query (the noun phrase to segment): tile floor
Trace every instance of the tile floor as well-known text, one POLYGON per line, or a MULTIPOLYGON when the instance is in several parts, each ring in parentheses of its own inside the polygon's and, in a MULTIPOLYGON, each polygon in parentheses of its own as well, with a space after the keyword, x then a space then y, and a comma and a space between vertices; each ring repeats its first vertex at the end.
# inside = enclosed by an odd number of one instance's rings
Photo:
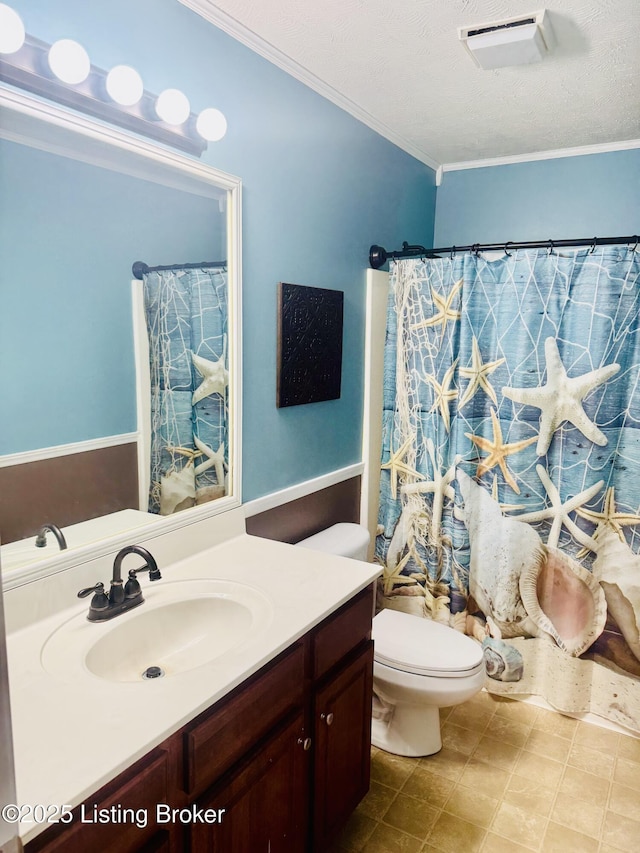
POLYGON ((364 853, 426 853, 431 850, 446 853, 513 853, 607 853, 640 851, 640 739, 623 735, 520 702, 482 693, 467 703, 441 712, 443 749, 434 756, 415 759, 403 758, 372 749, 371 789, 332 848, 332 852, 357 851, 364 853))

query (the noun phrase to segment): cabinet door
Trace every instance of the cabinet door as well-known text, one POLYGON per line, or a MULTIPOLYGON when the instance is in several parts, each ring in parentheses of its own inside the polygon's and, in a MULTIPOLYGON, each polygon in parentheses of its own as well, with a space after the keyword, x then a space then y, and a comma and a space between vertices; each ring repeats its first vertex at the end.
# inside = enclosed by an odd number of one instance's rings
POLYGON ((197 805, 205 809, 226 809, 221 822, 213 825, 194 824, 191 837, 191 849, 200 853, 300 853, 304 850, 308 827, 308 783, 310 750, 305 749, 303 716, 300 712, 293 720, 284 726, 235 771, 231 772, 213 789, 200 798, 197 805))
POLYGON ((314 800, 314 849, 322 850, 344 823, 368 790, 370 774, 373 643, 368 642, 362 652, 327 681, 317 692, 314 709, 315 745, 314 800))
POLYGON ((69 824, 59 824, 42 833, 26 846, 26 853, 85 853, 90 850, 106 853, 176 853, 182 849, 183 828, 179 823, 160 827, 156 818, 157 804, 167 803, 174 799, 170 786, 170 748, 159 747, 150 753, 74 810, 74 820, 69 824))

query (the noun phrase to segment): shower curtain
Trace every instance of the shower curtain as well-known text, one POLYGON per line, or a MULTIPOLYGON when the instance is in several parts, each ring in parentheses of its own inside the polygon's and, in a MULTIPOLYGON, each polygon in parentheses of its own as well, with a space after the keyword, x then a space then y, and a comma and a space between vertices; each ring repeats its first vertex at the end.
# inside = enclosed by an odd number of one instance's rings
POLYGON ((147 273, 143 279, 145 313, 149 344, 151 391, 151 482, 148 511, 165 515, 221 497, 226 493, 225 474, 228 468, 228 375, 227 352, 227 273, 219 269, 178 269, 147 273))
POLYGON ((484 646, 488 690, 503 694, 537 694, 565 713, 593 712, 640 733, 640 253, 629 247, 609 247, 559 254, 553 250, 519 250, 493 260, 473 253, 430 260, 405 260, 392 263, 385 357, 381 493, 376 556, 384 566, 380 604, 442 621, 474 638, 484 646))

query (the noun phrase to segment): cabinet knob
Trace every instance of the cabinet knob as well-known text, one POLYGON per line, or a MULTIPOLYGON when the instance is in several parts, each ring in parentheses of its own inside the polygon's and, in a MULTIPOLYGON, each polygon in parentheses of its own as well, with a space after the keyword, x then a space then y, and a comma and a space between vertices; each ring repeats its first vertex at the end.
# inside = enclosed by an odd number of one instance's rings
POLYGON ((334 718, 334 716, 333 712, 331 712, 327 714, 321 713, 320 718, 321 720, 325 721, 327 726, 331 726, 333 722, 334 718))
POLYGON ((309 751, 312 745, 312 741, 310 737, 304 738, 299 737, 297 741, 298 744, 303 746, 304 751, 309 751))

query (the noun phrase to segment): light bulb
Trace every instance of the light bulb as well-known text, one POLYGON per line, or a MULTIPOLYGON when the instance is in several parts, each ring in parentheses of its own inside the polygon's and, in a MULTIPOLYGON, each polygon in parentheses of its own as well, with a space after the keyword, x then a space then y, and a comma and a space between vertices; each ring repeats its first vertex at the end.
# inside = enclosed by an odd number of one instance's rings
POLYGON ((144 89, 142 79, 136 70, 129 66, 125 65, 118 65, 111 69, 108 73, 106 80, 106 88, 108 93, 112 100, 121 105, 126 106, 131 106, 139 102, 143 94, 144 89))
POLYGON ((222 112, 214 108, 208 108, 199 113, 196 123, 196 128, 199 134, 207 141, 216 142, 223 138, 227 130, 227 122, 225 117, 222 112))
POLYGON ((180 91, 176 89, 166 89, 158 96, 155 107, 157 115, 168 124, 173 125, 179 125, 185 122, 190 114, 190 105, 186 96, 180 91))
POLYGON ((16 52, 23 46, 25 39, 25 29, 22 21, 17 12, 5 4, 0 4, 0 54, 11 54, 16 52))
POLYGON ((57 78, 68 84, 77 84, 82 82, 88 77, 90 70, 90 61, 87 53, 81 45, 71 39, 63 39, 54 43, 49 50, 48 59, 50 68, 57 78))

